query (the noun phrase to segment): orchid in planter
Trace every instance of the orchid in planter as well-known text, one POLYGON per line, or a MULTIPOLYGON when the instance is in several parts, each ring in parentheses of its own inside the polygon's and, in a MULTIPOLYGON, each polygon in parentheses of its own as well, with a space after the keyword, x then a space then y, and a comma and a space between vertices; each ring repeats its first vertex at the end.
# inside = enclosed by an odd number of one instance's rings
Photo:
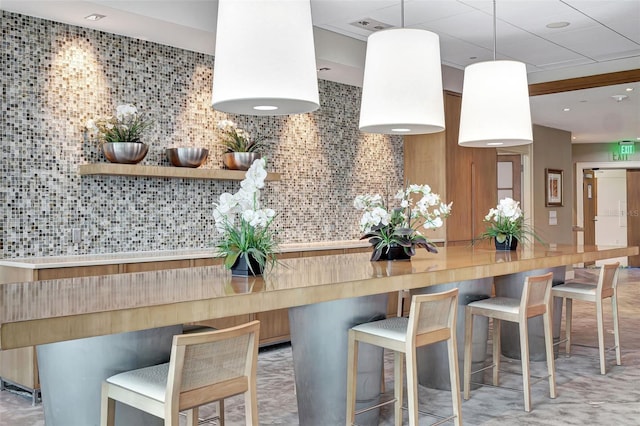
POLYGON ((274 210, 267 208, 262 208, 260 204, 260 191, 264 186, 264 181, 267 176, 265 168, 266 163, 264 159, 256 159, 245 174, 245 179, 240 183, 241 188, 234 194, 224 193, 219 197, 219 202, 215 203, 214 218, 217 231, 222 235, 222 239, 216 246, 219 252, 225 256, 225 267, 232 270, 236 275, 260 275, 268 265, 272 267, 276 261, 275 254, 277 247, 275 235, 270 226, 276 214, 274 210))
POLYGON ((518 241, 527 240, 528 236, 532 236, 541 243, 543 242, 528 226, 525 222, 523 214, 518 202, 510 198, 501 199, 496 208, 491 208, 489 212, 485 217, 484 221, 487 225, 485 232, 479 237, 483 239, 495 238, 496 248, 508 250, 515 250, 518 241))
POLYGON ((354 208, 364 211, 359 225, 364 234, 361 239, 368 238, 373 247, 372 261, 389 258, 392 252, 400 250, 400 255, 409 258, 415 254, 415 247, 423 247, 429 252, 437 253, 437 247, 417 230, 421 226, 427 229, 435 229, 443 226, 443 219, 450 215, 452 203, 446 204, 441 201, 439 195, 432 192, 429 185, 417 185, 413 184, 404 189, 399 190, 393 198, 399 202, 399 207, 392 208, 385 203, 379 194, 372 195, 366 194, 357 196, 354 201, 354 208), (420 200, 414 203, 414 194, 421 196, 420 200))

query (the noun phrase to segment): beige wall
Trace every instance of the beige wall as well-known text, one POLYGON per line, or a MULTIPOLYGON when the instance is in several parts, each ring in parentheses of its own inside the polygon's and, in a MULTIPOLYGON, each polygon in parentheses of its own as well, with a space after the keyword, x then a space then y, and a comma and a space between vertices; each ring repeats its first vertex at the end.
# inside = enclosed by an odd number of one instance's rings
POLYGON ((573 193, 573 172, 571 140, 571 133, 566 131, 542 126, 533 125, 533 157, 534 219, 534 227, 537 234, 547 243, 568 244, 573 244, 572 217, 572 212, 574 200, 573 193), (545 207, 545 188, 546 184, 545 173, 546 168, 563 170, 563 207, 545 207), (557 225, 549 225, 549 211, 556 211, 557 219, 557 225))
MULTIPOLYGON (((640 161, 640 152, 624 157, 618 156, 618 147, 617 143, 591 143, 587 144, 572 144, 572 159, 574 164, 580 162, 603 162, 626 161, 640 161)), ((640 144, 636 144, 636 149, 640 149, 640 144)))

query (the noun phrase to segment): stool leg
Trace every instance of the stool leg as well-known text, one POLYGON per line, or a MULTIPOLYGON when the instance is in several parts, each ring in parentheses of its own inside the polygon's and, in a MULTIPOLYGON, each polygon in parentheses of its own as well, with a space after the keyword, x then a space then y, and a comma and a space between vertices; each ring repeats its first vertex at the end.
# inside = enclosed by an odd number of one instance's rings
POLYGON ((499 371, 501 360, 501 321, 493 317, 493 348, 492 352, 493 374, 493 386, 499 386, 499 371))
POLYGON ((455 416, 454 423, 457 426, 462 426, 461 400, 460 395, 460 381, 459 376, 458 355, 456 337, 454 332, 447 342, 450 374, 450 384, 452 396, 453 415, 455 416))
POLYGON ((404 367, 404 354, 400 352, 394 351, 394 396, 396 400, 394 405, 395 425, 402 425, 403 419, 402 407, 403 401, 403 391, 404 383, 403 385, 404 367))
POLYGON ((566 302, 565 330, 566 342, 566 347, 565 351, 568 356, 571 352, 571 340, 572 318, 572 298, 565 298, 566 302))
POLYGON ((523 382, 524 402, 526 412, 531 412, 530 380, 529 356, 528 333, 528 319, 524 318, 519 324, 520 341, 523 382))
POLYGON ((218 401, 218 411, 219 423, 218 421, 219 426, 224 426, 225 424, 224 402, 224 399, 222 399, 218 401))
POLYGON ((549 379, 550 395, 551 399, 556 397, 556 389, 555 366, 553 340, 553 334, 551 321, 552 313, 549 307, 543 317, 544 333, 545 341, 547 364, 549 379))
POLYGON ((619 333, 619 322, 617 300, 617 295, 615 292, 611 298, 612 308, 612 312, 614 328, 614 333, 616 356, 616 364, 621 366, 621 351, 619 333))
POLYGON ((417 375, 416 352, 415 347, 409 349, 406 353, 406 365, 407 387, 408 414, 410 426, 418 426, 418 398, 417 375))
POLYGON ((355 338, 355 333, 353 330, 349 330, 348 337, 348 350, 347 373, 347 399, 346 422, 346 426, 352 426, 355 422, 355 413, 356 391, 357 362, 358 354, 358 343, 355 338))
POLYGON ((463 380, 464 384, 463 388, 464 392, 464 399, 467 400, 470 398, 471 365, 472 359, 472 346, 473 324, 473 316, 471 309, 467 308, 465 312, 465 337, 464 341, 463 380))
POLYGON ((596 304, 597 330, 598 334, 598 342, 600 361, 600 371, 602 375, 606 374, 606 360, 605 355, 604 332, 603 314, 602 299, 597 297, 596 304))
POLYGON ((102 384, 101 407, 100 426, 114 426, 115 422, 115 400, 108 397, 108 386, 107 382, 102 384))
POLYGON ((186 411, 187 419, 186 424, 189 426, 197 426, 199 421, 198 418, 198 407, 186 411))

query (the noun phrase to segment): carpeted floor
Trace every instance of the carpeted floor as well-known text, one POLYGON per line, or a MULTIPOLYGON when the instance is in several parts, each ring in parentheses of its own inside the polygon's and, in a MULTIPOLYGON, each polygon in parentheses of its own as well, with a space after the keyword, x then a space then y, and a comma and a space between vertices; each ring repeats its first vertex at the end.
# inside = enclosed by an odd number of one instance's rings
MULTIPOLYGON (((622 352, 622 366, 615 366, 615 356, 613 352, 608 353, 607 375, 599 375, 597 349, 574 347, 574 356, 568 358, 561 354, 556 361, 558 398, 549 399, 548 381, 543 380, 532 386, 532 412, 524 413, 522 393, 485 386, 472 392, 470 400, 462 402, 464 425, 640 425, 640 318, 640 269, 624 269, 620 271, 619 294, 622 352)), ((298 425, 290 345, 281 345, 260 350, 258 377, 258 393, 260 425, 298 425)), ((6 391, 0 393, 0 426, 40 426, 44 424, 41 405, 32 406, 29 398, 6 391)), ((594 305, 575 301, 574 306, 574 342, 595 346, 597 342, 594 305)), ((446 416, 451 413, 451 401, 449 392, 420 387, 420 403, 423 410, 446 416)), ((226 425, 244 425, 243 399, 236 397, 226 400, 226 425)), ((385 354, 385 375, 388 394, 392 395, 393 379, 392 355, 385 354)), ((521 376, 502 373, 502 386, 521 389, 521 376)), ((613 345, 610 303, 605 305, 605 323, 608 347, 613 345)), ((201 411, 202 425, 216 425, 214 407, 205 407, 201 411)), ((503 369, 517 372, 520 370, 520 361, 503 358, 503 369)), ((385 408, 382 412, 380 425, 393 425, 392 410, 385 408)), ((532 375, 542 376, 546 374, 544 362, 532 362, 532 375)), ((590 269, 576 270, 576 278, 593 277, 598 272, 590 269)), ((430 424, 438 419, 422 416, 419 424, 430 424)))

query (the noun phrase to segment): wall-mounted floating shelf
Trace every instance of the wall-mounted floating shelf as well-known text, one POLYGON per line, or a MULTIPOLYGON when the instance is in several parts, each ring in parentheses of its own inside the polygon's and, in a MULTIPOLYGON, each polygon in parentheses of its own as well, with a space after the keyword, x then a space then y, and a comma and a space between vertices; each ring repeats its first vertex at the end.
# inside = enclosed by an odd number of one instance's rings
MULTIPOLYGON (((242 171, 221 169, 207 169, 176 167, 137 165, 110 163, 79 164, 78 171, 78 175, 104 175, 172 178, 202 179, 219 180, 244 180, 246 171, 242 171)), ((279 173, 268 173, 266 181, 279 181, 281 177, 279 173)))

